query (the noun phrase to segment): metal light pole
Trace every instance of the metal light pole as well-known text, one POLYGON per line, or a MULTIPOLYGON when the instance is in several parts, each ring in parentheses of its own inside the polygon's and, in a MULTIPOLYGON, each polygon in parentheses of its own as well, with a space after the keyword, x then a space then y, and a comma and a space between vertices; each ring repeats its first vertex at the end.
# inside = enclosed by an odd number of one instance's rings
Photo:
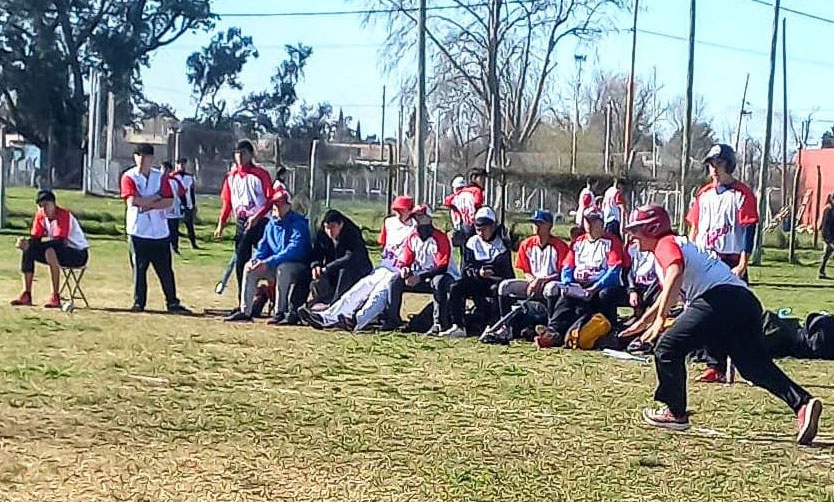
POLYGON ((586 59, 586 55, 577 55, 574 56, 577 66, 577 76, 574 100, 575 108, 574 121, 572 139, 571 170, 571 174, 575 174, 577 166, 577 138, 579 123, 579 96, 581 88, 581 82, 582 66, 586 59))
POLYGON ((426 126, 427 119, 426 114, 426 0, 420 0, 419 5, 418 30, 418 86, 416 128, 416 156, 417 172, 414 196, 415 204, 424 203, 426 183, 426 158, 425 154, 426 126))
POLYGON ((639 0, 635 0, 633 17, 632 36, 631 58, 627 94, 626 113, 624 137, 624 161, 630 165, 630 154, 632 139, 633 117, 634 98, 635 76, 638 14, 639 4, 639 0))
POLYGON ((690 21, 688 61, 687 76, 687 84, 685 100, 685 118, 682 142, 681 167, 680 177, 679 218, 678 225, 683 234, 685 230, 685 217, 687 209, 686 184, 686 176, 688 169, 691 151, 691 126, 693 110, 693 94, 694 72, 696 17, 696 0, 691 0, 690 7, 690 21))

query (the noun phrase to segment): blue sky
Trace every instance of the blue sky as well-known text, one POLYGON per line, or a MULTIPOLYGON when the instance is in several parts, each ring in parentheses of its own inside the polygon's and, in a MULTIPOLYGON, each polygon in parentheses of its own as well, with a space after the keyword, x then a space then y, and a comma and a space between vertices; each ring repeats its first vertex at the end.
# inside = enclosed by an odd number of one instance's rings
MULTIPOLYGON (((300 42, 313 47, 314 52, 298 92, 309 104, 325 100, 361 122, 364 135, 379 133, 382 86, 388 85, 390 99, 399 82, 397 77, 382 73, 379 50, 385 35, 383 28, 364 29, 357 15, 302 17, 223 17, 217 24, 218 31, 236 25, 253 38, 261 57, 248 63, 241 78, 247 92, 266 88, 274 67, 284 58, 283 45, 300 42)), ((746 73, 752 74, 748 99, 753 115, 748 124, 750 135, 763 137, 772 18, 772 8, 756 0, 698 0, 695 93, 706 100, 706 111, 720 137, 731 133, 735 128, 746 73)), ((834 124, 834 55, 829 42, 834 39, 834 25, 785 12, 788 33, 789 103, 791 114, 801 119, 816 110, 812 127, 812 140, 834 124)), ((637 71, 639 78, 650 79, 655 68, 664 99, 685 93, 689 0, 642 0, 638 29, 679 37, 682 41, 641 32, 638 36, 637 71)), ((192 115, 194 109, 185 75, 185 59, 207 41, 211 34, 188 34, 156 54, 144 75, 147 94, 153 99, 173 105, 181 117, 192 115)), ((625 12, 616 23, 623 32, 609 35, 592 47, 578 49, 576 43, 568 40, 558 50, 559 65, 552 86, 575 77, 574 54, 579 50, 588 54, 587 75, 597 69, 628 72, 630 52, 630 16, 625 12)), ((216 13, 322 12, 361 9, 362 1, 332 0, 215 0, 216 13)), ((783 0, 782 6, 834 20, 834 1, 810 0, 783 0)), ((776 111, 782 110, 781 44, 776 84, 776 111)), ((395 135, 396 107, 389 104, 385 135, 395 135)), ((429 6, 447 4, 442 0, 428 0, 429 6)))

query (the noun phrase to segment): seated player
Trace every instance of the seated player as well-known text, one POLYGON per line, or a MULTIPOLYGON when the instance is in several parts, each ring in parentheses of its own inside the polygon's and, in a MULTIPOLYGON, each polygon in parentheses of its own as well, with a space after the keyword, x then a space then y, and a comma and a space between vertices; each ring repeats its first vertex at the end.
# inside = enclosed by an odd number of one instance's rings
POLYGON ((444 205, 450 209, 450 216, 453 228, 452 237, 453 245, 461 248, 474 233, 474 213, 484 204, 483 189, 483 179, 480 171, 473 171, 470 175, 470 183, 467 184, 466 180, 461 176, 455 177, 452 182, 452 192, 444 199, 444 205))
POLYGON ((568 247, 562 240, 551 234, 553 223, 553 216, 549 211, 541 210, 535 210, 531 218, 536 234, 522 241, 519 246, 515 265, 524 275, 524 279, 508 279, 501 282, 498 289, 500 313, 502 316, 507 314, 516 300, 526 298, 535 298, 544 300, 543 292, 546 285, 559 279, 562 261, 567 257, 568 247))
POLYGON ((635 241, 628 246, 627 252, 630 264, 627 275, 628 291, 628 305, 634 309, 634 318, 639 318, 644 312, 646 307, 654 304, 660 293, 660 287, 655 268, 656 264, 653 253, 639 250, 639 244, 635 241))
MULTIPOLYGON (((413 230, 413 221, 411 215, 414 205, 413 198, 406 196, 399 196, 392 202, 392 209, 396 215, 389 217, 384 221, 379 240, 383 247, 381 264, 369 274, 364 277, 325 310, 316 313, 306 308, 299 310, 304 323, 317 329, 337 327, 347 331, 359 331, 364 329, 384 313, 388 305, 391 285, 400 274, 398 263, 406 240, 413 230)), ((391 330, 392 326, 384 325, 383 330, 391 330)))
POLYGON ((391 285, 389 307, 398 318, 402 302, 402 295, 405 290, 431 293, 433 297, 433 325, 428 334, 437 335, 450 327, 448 312, 449 290, 451 285, 461 277, 453 258, 450 238, 443 232, 432 225, 432 214, 428 206, 424 204, 416 208, 412 213, 416 227, 406 239, 398 265, 401 274, 391 285))
POLYGON ((257 247, 252 259, 245 264, 243 284, 240 301, 241 308, 226 318, 228 322, 248 321, 252 319, 253 304, 256 298, 259 282, 265 279, 275 281, 276 289, 273 316, 268 325, 297 325, 299 320, 297 311, 308 297, 310 284, 310 266, 311 242, 308 219, 292 210, 289 192, 281 190, 271 196, 272 214, 264 230, 264 234, 257 247))
POLYGON ((315 238, 311 268, 313 281, 311 285, 313 300, 309 303, 313 306, 313 310, 322 310, 339 298, 341 294, 353 287, 360 279, 370 274, 373 268, 361 230, 355 223, 339 211, 331 209, 324 214, 321 226, 315 238))
POLYGON ((762 306, 745 282, 731 271, 729 266, 673 232, 668 212, 661 206, 653 204, 639 208, 626 228, 638 241, 641 250, 651 252, 656 259, 663 288, 658 300, 641 319, 620 335, 626 337, 642 333, 641 342, 656 343, 655 360, 658 383, 654 398, 665 406, 658 409, 644 409, 642 418, 652 426, 675 430, 686 430, 690 427, 686 390, 686 356, 699 347, 730 354, 742 377, 786 402, 797 416, 798 433, 795 440, 801 445, 810 445, 818 432, 822 403, 793 381, 772 361, 765 348, 762 324, 762 306), (665 332, 670 309, 682 297, 686 303, 685 309, 665 332))
POLYGON ((591 207, 583 215, 585 234, 576 239, 570 248, 562 268, 561 283, 551 283, 545 289, 545 296, 555 299, 545 335, 536 338, 537 344, 541 347, 560 345, 572 325, 583 316, 601 313, 613 324, 616 320, 617 306, 624 294, 622 283, 622 272, 625 262, 623 246, 620 240, 604 231, 602 215, 597 209, 591 207), (571 293, 559 295, 560 286, 573 285, 571 293))
POLYGON ((36 263, 47 264, 50 268, 52 291, 50 298, 44 307, 49 308, 61 308, 60 285, 62 267, 77 268, 85 266, 88 260, 88 251, 89 245, 78 221, 70 211, 58 206, 53 191, 43 190, 36 195, 37 210, 34 216, 29 238, 19 238, 16 243, 16 248, 22 251, 21 271, 23 275, 24 290, 11 304, 15 306, 32 306, 32 288, 36 263))
POLYGON ((469 239, 463 249, 463 278, 450 288, 449 311, 452 324, 449 329, 441 333, 442 337, 461 338, 466 336, 465 303, 467 298, 471 298, 475 304, 476 312, 486 316, 488 325, 497 318, 495 309, 489 307, 489 300, 497 297, 498 286, 503 280, 515 277, 512 266, 510 248, 502 238, 502 229, 497 223, 495 212, 489 206, 483 206, 476 212, 474 221, 476 234, 469 239))

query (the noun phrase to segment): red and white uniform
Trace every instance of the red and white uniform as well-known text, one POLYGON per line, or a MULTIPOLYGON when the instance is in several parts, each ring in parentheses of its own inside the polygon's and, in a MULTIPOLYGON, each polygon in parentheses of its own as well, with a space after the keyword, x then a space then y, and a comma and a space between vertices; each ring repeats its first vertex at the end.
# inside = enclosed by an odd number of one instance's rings
POLYGON ((576 213, 575 221, 576 225, 581 227, 583 224, 583 213, 589 208, 593 207, 595 198, 593 191, 589 188, 585 187, 580 192, 578 200, 578 207, 576 213))
POLYGON ((563 268, 572 269, 574 281, 583 284, 596 281, 609 269, 615 267, 623 267, 627 262, 624 256, 623 243, 613 235, 606 234, 593 241, 588 234, 584 234, 575 241, 563 263, 563 268))
POLYGON ((30 233, 31 237, 40 239, 59 240, 65 241, 66 246, 78 250, 85 250, 89 248, 89 244, 81 227, 78 221, 70 211, 57 206, 53 220, 48 218, 43 208, 39 208, 35 214, 30 233))
POLYGON ((400 270, 397 266, 406 240, 413 231, 414 227, 413 220, 409 219, 407 223, 403 223, 397 216, 392 216, 385 219, 381 231, 379 238, 379 243, 382 247, 381 260, 380 267, 393 271, 400 270))
POLYGON ((563 260, 567 257, 569 250, 568 245, 557 237, 551 236, 543 246, 539 235, 534 235, 522 241, 519 246, 514 267, 525 273, 531 275, 535 278, 542 278, 553 277, 560 273, 563 260))
POLYGON ((431 236, 427 240, 422 240, 416 231, 412 231, 406 239, 403 246, 399 264, 400 268, 409 267, 412 273, 419 276, 423 274, 440 270, 445 268, 447 273, 455 280, 459 280, 462 276, 452 256, 452 248, 450 239, 445 233, 435 228, 431 236))
POLYGON ((174 201, 171 207, 166 212, 166 219, 181 219, 183 215, 181 200, 185 195, 186 193, 185 187, 181 181, 177 176, 169 176, 168 180, 171 186, 171 189, 174 196, 174 201))
POLYGON ((650 251, 639 251, 639 245, 635 243, 628 247, 627 252, 631 266, 629 270, 629 274, 636 285, 644 286, 648 286, 654 283, 658 280, 656 272, 656 261, 654 256, 650 251))
POLYGON ((268 203, 273 192, 271 176, 264 168, 251 164, 241 166, 234 166, 227 174, 221 190, 221 221, 226 222, 233 212, 238 220, 245 220, 254 215, 259 214, 268 203))
POLYGON ((680 263, 683 267, 682 295, 685 302, 691 302, 716 286, 729 285, 747 288, 746 283, 732 272, 729 266, 713 257, 710 252, 701 249, 684 237, 672 235, 668 235, 658 241, 654 251, 657 274, 662 283, 667 269, 674 263, 680 263))
POLYGON ((185 172, 179 172, 174 175, 181 183, 185 191, 185 209, 194 209, 196 205, 195 195, 196 186, 194 177, 190 174, 185 172))
POLYGON ((455 191, 447 197, 444 202, 445 206, 451 208, 451 216, 453 227, 458 229, 465 225, 474 226, 474 216, 476 212, 484 203, 483 189, 478 186, 473 184, 455 191))
POLYGON ((167 175, 157 169, 151 169, 147 176, 142 175, 137 165, 123 173, 120 185, 120 197, 127 201, 126 220, 126 232, 129 236, 147 239, 169 239, 169 230, 166 217, 167 209, 142 210, 127 200, 131 197, 149 198, 158 196, 164 199, 172 199, 174 195, 167 175))
POLYGON ((743 252, 745 247, 745 227, 755 225, 759 220, 756 198, 755 194, 743 183, 736 181, 729 185, 708 184, 700 189, 687 215, 687 222, 696 229, 694 243, 701 248, 714 251, 720 255, 737 255, 743 252))
POLYGON ((623 217, 621 209, 626 204, 620 188, 613 185, 604 192, 601 207, 603 214, 604 223, 609 223, 613 221, 621 222, 623 217))

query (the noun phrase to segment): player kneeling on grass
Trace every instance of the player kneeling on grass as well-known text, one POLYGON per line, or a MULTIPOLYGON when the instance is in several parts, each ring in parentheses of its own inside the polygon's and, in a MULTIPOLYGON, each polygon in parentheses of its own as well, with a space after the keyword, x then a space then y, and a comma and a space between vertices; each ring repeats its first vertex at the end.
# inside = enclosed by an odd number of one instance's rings
POLYGON ((311 242, 308 219, 292 210, 289 193, 285 191, 278 191, 271 198, 273 210, 253 257, 244 267, 243 284, 240 300, 240 309, 226 318, 227 322, 250 321, 252 317, 253 303, 256 298, 259 280, 274 279, 277 288, 273 317, 267 324, 274 325, 295 325, 299 323, 298 309, 304 302, 309 294, 311 242))
POLYGON ((640 339, 648 344, 656 342, 655 363, 659 382, 654 398, 666 406, 658 410, 647 409, 642 412, 644 420, 654 426, 675 430, 686 430, 689 426, 686 390, 686 356, 695 349, 705 347, 729 354, 743 377, 785 401, 797 415, 799 429, 797 443, 809 445, 817 434, 822 403, 789 378, 775 365, 765 349, 762 328, 762 306, 743 280, 733 273, 729 266, 702 251, 687 239, 674 234, 667 211, 659 205, 648 205, 635 210, 627 229, 639 243, 640 249, 654 254, 663 290, 657 302, 633 325, 620 336, 632 336, 645 331, 640 339), (668 330, 662 333, 670 309, 682 296, 686 308, 668 330))
POLYGON ((450 238, 442 231, 432 225, 432 214, 428 206, 424 204, 416 208, 411 214, 417 226, 406 239, 398 265, 401 275, 391 284, 389 307, 398 313, 401 307, 403 291, 407 290, 415 292, 424 292, 433 294, 433 325, 428 334, 437 335, 450 327, 448 312, 449 290, 451 285, 461 277, 452 255, 452 246, 450 238))
POLYGON ((52 285, 52 293, 49 300, 43 307, 50 308, 61 308, 61 299, 59 293, 61 274, 61 267, 79 268, 86 265, 88 258, 88 243, 78 221, 71 212, 58 206, 53 191, 39 191, 36 197, 36 203, 39 208, 35 214, 29 238, 19 238, 15 246, 22 251, 21 271, 23 275, 24 291, 11 304, 15 306, 32 306, 32 287, 36 262, 49 265, 52 285))

